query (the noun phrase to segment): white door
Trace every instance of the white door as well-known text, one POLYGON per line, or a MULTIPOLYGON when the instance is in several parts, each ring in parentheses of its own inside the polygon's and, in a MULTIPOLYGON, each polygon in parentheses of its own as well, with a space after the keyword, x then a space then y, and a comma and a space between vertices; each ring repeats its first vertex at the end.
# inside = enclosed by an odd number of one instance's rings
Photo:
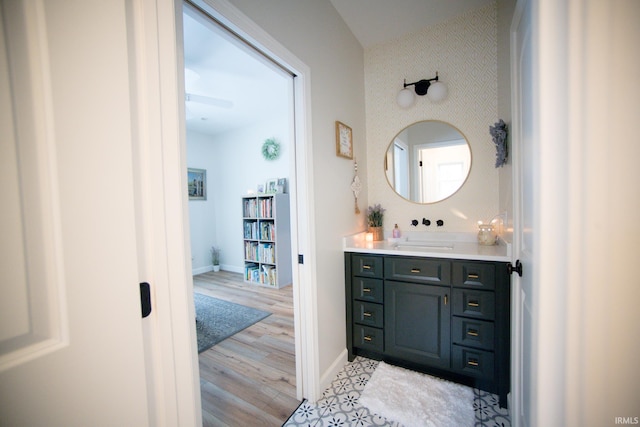
POLYGON ((147 390, 143 350, 134 207, 130 83, 125 2, 84 2, 2 1, 0 25, 0 172, 0 234, 0 424, 4 426, 144 426, 149 424, 147 390))
POLYGON ((523 0, 518 2, 514 16, 511 39, 513 96, 512 102, 513 108, 512 141, 514 185, 514 264, 518 259, 522 264, 524 273, 522 277, 512 274, 512 402, 511 414, 514 425, 527 426, 531 425, 532 353, 532 286, 533 282, 532 267, 534 236, 534 192, 533 183, 536 149, 535 151, 534 127, 533 56, 531 38, 532 13, 530 0, 523 0))

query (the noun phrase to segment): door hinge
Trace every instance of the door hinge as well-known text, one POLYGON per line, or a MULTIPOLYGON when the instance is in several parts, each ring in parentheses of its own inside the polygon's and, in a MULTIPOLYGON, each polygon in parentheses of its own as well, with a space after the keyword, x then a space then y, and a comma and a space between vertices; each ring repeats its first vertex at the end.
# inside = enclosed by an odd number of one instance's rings
POLYGON ((514 272, 518 273, 518 274, 521 278, 523 274, 522 264, 520 260, 516 260, 515 266, 514 266, 510 263, 507 264, 507 269, 509 274, 513 274, 514 272))
POLYGON ((298 254, 298 264, 304 264, 304 258, 302 254, 298 254))
POLYGON ((140 285, 141 310, 142 314, 142 318, 148 317, 152 310, 151 304, 150 287, 149 283, 143 281, 140 285))

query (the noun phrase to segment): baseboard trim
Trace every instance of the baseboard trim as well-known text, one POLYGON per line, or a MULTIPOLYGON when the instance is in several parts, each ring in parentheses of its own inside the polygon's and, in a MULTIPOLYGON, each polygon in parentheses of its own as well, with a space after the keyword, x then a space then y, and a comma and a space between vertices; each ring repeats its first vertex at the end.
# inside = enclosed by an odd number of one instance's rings
POLYGON ((348 362, 348 352, 346 347, 338 356, 320 378, 320 391, 319 396, 322 396, 322 392, 327 389, 338 374, 348 362))
MULTIPOLYGON (((213 271, 213 267, 214 266, 210 265, 209 266, 194 268, 192 270, 192 275, 202 274, 208 272, 213 271)), ((228 271, 236 273, 243 273, 243 268, 234 266, 221 264, 221 270, 228 271)))
POLYGON ((214 266, 210 265, 208 266, 207 266, 195 268, 192 269, 192 275, 196 275, 201 274, 208 272, 213 271, 213 267, 214 266))

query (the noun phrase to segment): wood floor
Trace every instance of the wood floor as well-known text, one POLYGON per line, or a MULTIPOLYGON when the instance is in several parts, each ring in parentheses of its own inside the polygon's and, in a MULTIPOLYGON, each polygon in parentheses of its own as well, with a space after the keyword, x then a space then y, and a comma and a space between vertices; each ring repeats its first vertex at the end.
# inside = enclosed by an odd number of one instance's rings
POLYGON ((296 398, 293 305, 292 286, 276 290, 243 283, 241 274, 221 271, 201 274, 194 277, 194 291, 220 299, 272 312, 270 316, 201 353, 199 359, 203 417, 203 426, 281 426, 298 406, 300 402, 296 398))

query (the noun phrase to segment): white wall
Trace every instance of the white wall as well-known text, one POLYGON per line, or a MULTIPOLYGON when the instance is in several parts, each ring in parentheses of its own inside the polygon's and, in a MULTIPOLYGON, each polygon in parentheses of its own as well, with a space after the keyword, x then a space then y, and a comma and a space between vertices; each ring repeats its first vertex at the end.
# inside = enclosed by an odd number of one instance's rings
POLYGON ((187 162, 188 168, 206 169, 207 173, 207 200, 189 200, 189 217, 193 273, 197 274, 212 270, 210 251, 211 246, 215 244, 217 238, 215 225, 217 221, 215 207, 217 203, 216 199, 216 193, 211 186, 215 179, 217 160, 216 146, 214 145, 211 137, 197 132, 187 131, 187 162))
MULTIPOLYGON (((443 23, 431 26, 403 38, 368 48, 365 53, 366 116, 369 178, 368 195, 370 204, 381 203, 386 209, 384 224, 388 233, 396 222, 402 229, 409 230, 411 220, 425 217, 432 220, 443 219, 445 224, 438 231, 477 231, 477 220, 489 220, 499 212, 499 174, 495 167, 495 149, 488 128, 498 120, 497 101, 497 82, 496 5, 492 4, 461 15, 443 23), (383 159, 388 146, 396 134, 411 123, 430 119, 439 120, 451 123, 465 135, 471 147, 472 164, 469 178, 463 187, 450 198, 436 204, 424 205, 409 202, 397 195, 388 184, 383 171, 383 159), (406 77, 407 83, 435 77, 436 71, 449 90, 448 97, 440 103, 432 103, 426 96, 418 98, 414 106, 405 110, 400 108, 394 100, 406 77)), ((417 230, 434 231, 434 226, 427 228, 420 225, 417 230)))
POLYGON ((310 68, 311 92, 312 134, 311 148, 313 156, 316 260, 318 345, 320 376, 325 382, 333 379, 332 370, 344 354, 346 345, 344 291, 344 273, 342 243, 343 236, 364 229, 364 212, 367 205, 367 183, 364 94, 363 49, 329 1, 272 0, 267 2, 260 0, 230 0, 233 4, 302 61, 310 68), (353 197, 350 187, 354 171, 352 162, 335 155, 335 123, 337 119, 353 128, 354 147, 364 188, 360 202, 361 215, 355 215, 353 197))
MULTIPOLYGON (((261 118, 252 126, 220 135, 212 136, 192 131, 187 131, 187 163, 190 168, 207 169, 207 200, 189 200, 190 229, 193 273, 197 274, 211 270, 210 247, 215 245, 221 248, 221 269, 237 272, 243 272, 242 217, 241 196, 256 190, 258 184, 274 178, 289 178, 289 156, 293 155, 289 138, 290 119, 287 111, 271 112, 268 119, 261 118), (271 161, 265 160, 260 149, 265 140, 272 137, 280 144, 281 150, 278 159, 271 161)), ((290 96, 290 85, 283 88, 283 96, 290 96)))

